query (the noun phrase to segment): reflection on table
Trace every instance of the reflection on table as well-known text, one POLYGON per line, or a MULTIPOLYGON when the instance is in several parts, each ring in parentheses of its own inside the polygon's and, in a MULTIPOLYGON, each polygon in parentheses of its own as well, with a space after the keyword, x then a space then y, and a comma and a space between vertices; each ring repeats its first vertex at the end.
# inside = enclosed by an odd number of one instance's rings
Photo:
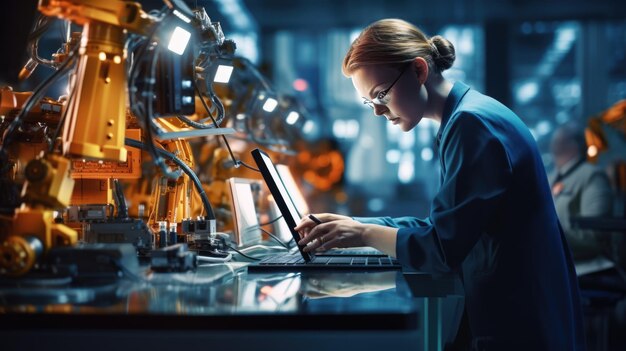
POLYGON ((363 350, 380 348, 383 344, 405 349, 414 344, 420 349, 439 350, 449 333, 446 318, 447 294, 457 294, 447 281, 420 274, 416 289, 408 284, 403 273, 398 271, 353 272, 339 271, 325 271, 270 273, 248 273, 244 263, 201 266, 193 273, 151 273, 147 271, 112 282, 83 282, 79 284, 61 280, 29 279, 0 281, 0 337, 23 347, 19 340, 35 336, 51 343, 65 341, 69 336, 75 345, 87 345, 93 342, 92 333, 105 337, 116 337, 159 346, 170 343, 178 332, 235 350, 262 343, 284 339, 295 338, 313 343, 319 337, 341 337, 337 345, 356 346, 363 350), (114 330, 124 331, 122 336, 114 330))
POLYGON ((415 305, 403 280, 398 279, 400 272, 302 272, 280 273, 247 273, 244 264, 217 265, 201 266, 194 272, 180 273, 151 273, 139 274, 114 282, 84 282, 80 284, 60 279, 34 279, 5 280, 0 282, 0 310, 5 318, 26 315, 31 317, 42 314, 87 315, 113 316, 124 315, 153 315, 162 318, 166 316, 195 316, 212 317, 246 315, 330 314, 339 313, 344 317, 350 313, 374 316, 380 314, 401 316, 400 320, 408 321, 415 312, 415 305))

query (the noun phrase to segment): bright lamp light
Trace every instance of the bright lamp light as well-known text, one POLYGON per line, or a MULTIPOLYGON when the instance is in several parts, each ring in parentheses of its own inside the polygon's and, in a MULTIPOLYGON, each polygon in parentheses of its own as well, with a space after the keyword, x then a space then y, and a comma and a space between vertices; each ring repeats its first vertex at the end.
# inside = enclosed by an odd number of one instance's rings
POLYGON ((275 99, 271 98, 267 98, 263 106, 263 110, 267 112, 273 112, 277 106, 278 105, 278 101, 275 99))
POLYGON ((233 71, 233 67, 232 66, 224 65, 218 65, 215 75, 214 80, 214 82, 219 83, 228 83, 230 79, 231 75, 233 71))
POLYGON ((168 46, 169 50, 179 55, 183 54, 191 36, 190 32, 178 26, 177 26, 172 33, 168 46))
POLYGON ((290 125, 294 125, 298 120, 300 116, 298 112, 294 111, 292 111, 287 115, 286 122, 286 123, 290 125))

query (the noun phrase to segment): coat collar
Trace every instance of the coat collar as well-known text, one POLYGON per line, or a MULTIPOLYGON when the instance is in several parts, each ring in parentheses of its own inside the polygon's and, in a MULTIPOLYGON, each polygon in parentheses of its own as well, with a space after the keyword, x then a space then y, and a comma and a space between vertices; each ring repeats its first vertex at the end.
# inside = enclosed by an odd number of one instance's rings
POLYGON ((464 96, 470 90, 469 86, 461 82, 455 82, 447 98, 446 99, 443 111, 441 123, 436 137, 437 142, 440 143, 443 131, 453 113, 464 96))

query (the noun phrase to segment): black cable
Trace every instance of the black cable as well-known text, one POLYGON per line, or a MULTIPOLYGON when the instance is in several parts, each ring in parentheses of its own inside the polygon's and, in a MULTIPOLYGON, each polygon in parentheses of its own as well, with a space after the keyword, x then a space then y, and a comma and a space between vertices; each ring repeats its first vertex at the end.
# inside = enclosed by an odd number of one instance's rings
MULTIPOLYGON (((143 95, 147 96, 146 106, 142 107, 143 103, 141 104, 137 103, 134 89, 139 70, 137 67, 143 62, 143 57, 148 49, 152 44, 153 38, 160 27, 165 17, 162 18, 152 29, 148 36, 144 44, 139 47, 136 57, 130 70, 129 89, 131 101, 131 110, 138 116, 140 121, 144 123, 143 128, 146 134, 147 146, 146 150, 153 158, 153 160, 165 176, 172 179, 176 179, 180 176, 180 172, 172 172, 159 155, 157 148, 154 144, 152 132, 151 128, 155 126, 152 116, 152 86, 154 82, 157 54, 153 55, 148 65, 148 69, 149 79, 144 80, 148 86, 143 95), (143 121, 140 119, 143 117, 143 121)), ((165 14, 166 7, 160 12, 165 14)))
POLYGON ((240 251, 236 249, 229 245, 227 245, 228 248, 234 251, 242 256, 252 260, 259 261, 262 259, 258 258, 247 255, 240 251))
MULTIPOLYGON (((243 140, 250 140, 257 144, 265 147, 273 151, 285 154, 294 154, 288 150, 275 147, 275 145, 280 145, 279 143, 270 139, 267 141, 261 139, 255 135, 254 130, 253 122, 252 118, 247 118, 244 122, 245 129, 249 138, 243 140)), ((258 99, 253 99, 251 104, 246 107, 247 110, 254 111, 257 107, 258 99)), ((265 138, 272 138, 269 136, 265 138)), ((283 144, 285 148, 287 146, 283 144)))
MULTIPOLYGON (((242 161, 237 159, 234 155, 225 135, 221 135, 223 141, 227 148, 229 155, 231 159, 237 168, 241 165, 247 168, 260 173, 260 170, 249 165, 242 161)), ((201 92, 195 79, 194 78, 193 83, 196 91, 200 97, 203 106, 211 119, 213 124, 214 124, 215 128, 220 128, 218 123, 215 119, 204 99, 201 92)))
MULTIPOLYGON (((203 103, 203 105, 207 111, 215 127, 215 128, 219 128, 225 117, 225 110, 223 104, 217 95, 213 92, 212 86, 208 85, 211 88, 207 88, 207 93, 212 103, 217 110, 217 118, 214 118, 204 99, 204 95, 202 94, 198 85, 197 79, 193 79, 193 83, 198 94, 203 103)), ((195 65, 193 69, 194 76, 197 76, 195 65)))
POLYGON ((28 46, 27 48, 30 59, 31 58, 36 62, 45 66, 53 68, 55 67, 55 62, 51 60, 47 60, 39 57, 38 52, 38 42, 40 38, 48 29, 52 23, 51 18, 43 15, 40 15, 35 24, 31 32, 28 37, 28 46))
MULTIPOLYGON (((215 220, 216 218, 212 208, 209 201, 208 196, 204 190, 201 183, 199 179, 193 170, 179 158, 173 154, 167 151, 162 149, 158 149, 157 152, 166 157, 170 159, 180 167, 185 174, 187 174, 194 184, 199 195, 200 196, 206 211, 209 220, 215 220)), ((125 138, 125 144, 129 146, 146 150, 147 146, 140 141, 129 138, 125 138)))
POLYGON ((73 83, 72 90, 68 96, 66 108, 61 117, 56 128, 52 137, 48 152, 51 153, 54 151, 54 147, 56 143, 56 139, 57 139, 64 124, 64 122, 67 117, 68 112, 73 101, 73 99, 76 93, 77 86, 78 86, 77 82, 73 83))
POLYGON ((258 169, 249 165, 244 162, 240 160, 238 160, 238 164, 243 166, 249 169, 260 173, 261 171, 258 169))
MULTIPOLYGON (((201 91, 197 83, 197 79, 193 79, 192 81, 195 90, 199 96, 203 106, 210 118, 215 128, 220 128, 218 121, 216 120, 207 104, 201 91)), ((221 135, 224 139, 225 142, 228 143, 227 142, 224 135, 221 135)))
MULTIPOLYGON (((153 138, 152 129, 154 126, 156 129, 155 123, 152 117, 153 116, 152 107, 152 94, 148 93, 148 99, 147 108, 148 110, 144 117, 145 117, 147 127, 145 128, 146 136, 146 140, 148 141, 149 151, 153 157, 155 162, 159 167, 163 173, 166 177, 172 179, 176 179, 181 176, 179 172, 173 172, 160 156, 159 157, 158 149, 156 146, 153 138)), ((155 75, 150 75, 153 77, 155 75)))
POLYGON ((26 102, 18 115, 14 119, 4 132, 3 140, 0 146, 0 159, 4 159, 6 152, 6 148, 12 141, 12 135, 17 128, 21 125, 24 118, 33 107, 37 103, 41 100, 42 96, 52 84, 56 82, 57 79, 68 71, 70 66, 74 61, 75 55, 79 48, 77 47, 70 51, 67 58, 59 68, 36 88, 26 102))
POLYGON ((284 243, 278 237, 266 230, 262 228, 259 228, 261 231, 268 235, 278 243, 285 248, 288 249, 288 246, 284 243))
POLYGON ((29 42, 40 37, 48 28, 51 24, 50 20, 52 19, 40 13, 34 24, 32 29, 27 38, 29 42))
POLYGON ((177 118, 190 126, 195 129, 215 129, 214 125, 212 124, 205 124, 194 121, 184 115, 177 115, 177 118))
POLYGON ((273 93, 273 90, 270 85, 267 81, 265 77, 260 73, 252 63, 251 61, 246 58, 242 57, 238 57, 237 59, 245 68, 250 70, 253 74, 256 79, 262 84, 264 89, 269 93, 273 93))
POLYGON ((127 207, 121 184, 118 179, 113 179, 114 185, 115 194, 115 198, 117 205, 118 212, 117 214, 117 218, 122 219, 126 219, 129 217, 128 214, 128 207, 127 207))
POLYGON ((155 127, 155 123, 152 117, 153 115, 153 94, 152 94, 155 81, 156 72, 156 62, 158 56, 155 51, 149 66, 149 76, 147 94, 147 100, 145 108, 147 109, 146 113, 143 117, 145 118, 145 124, 146 140, 148 141, 149 151, 153 157, 155 162, 167 178, 174 179, 178 178, 181 174, 178 172, 172 172, 161 157, 158 154, 157 148, 154 142, 152 132, 152 127, 155 127))
POLYGON ((258 224, 259 227, 269 225, 274 223, 279 220, 283 218, 283 216, 281 215, 267 222, 258 224))
POLYGON ((216 95, 212 89, 209 89, 209 96, 216 107, 218 111, 217 121, 218 125, 222 123, 225 117, 225 111, 223 103, 221 101, 217 95, 216 95))
MULTIPOLYGON (((244 125, 249 139, 259 145, 264 146, 273 151, 289 154, 288 150, 286 150, 288 144, 273 134, 268 128, 263 136, 266 140, 262 140, 253 133, 254 128, 252 125, 252 119, 250 118, 245 121, 244 125)), ((255 66, 247 59, 242 57, 239 57, 232 62, 241 66, 245 69, 250 71, 256 80, 256 81, 260 83, 265 92, 270 95, 277 95, 267 80, 255 66)), ((258 103, 258 99, 252 99, 250 103, 252 105, 247 107, 247 110, 252 111, 256 109, 258 103)), ((292 133, 288 128, 285 133, 292 133)), ((252 94, 254 94, 255 90, 251 90, 252 94)), ((264 123, 267 122, 263 117, 264 123)), ((268 114, 266 118, 270 118, 268 114)))

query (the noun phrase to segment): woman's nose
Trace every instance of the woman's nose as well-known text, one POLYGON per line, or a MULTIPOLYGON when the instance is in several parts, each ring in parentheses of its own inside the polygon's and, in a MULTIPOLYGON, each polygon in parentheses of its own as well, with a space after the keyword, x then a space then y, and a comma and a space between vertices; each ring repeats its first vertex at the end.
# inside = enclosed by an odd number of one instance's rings
POLYGON ((380 116, 384 114, 384 113, 388 111, 388 108, 384 105, 374 104, 374 113, 376 116, 380 116))

